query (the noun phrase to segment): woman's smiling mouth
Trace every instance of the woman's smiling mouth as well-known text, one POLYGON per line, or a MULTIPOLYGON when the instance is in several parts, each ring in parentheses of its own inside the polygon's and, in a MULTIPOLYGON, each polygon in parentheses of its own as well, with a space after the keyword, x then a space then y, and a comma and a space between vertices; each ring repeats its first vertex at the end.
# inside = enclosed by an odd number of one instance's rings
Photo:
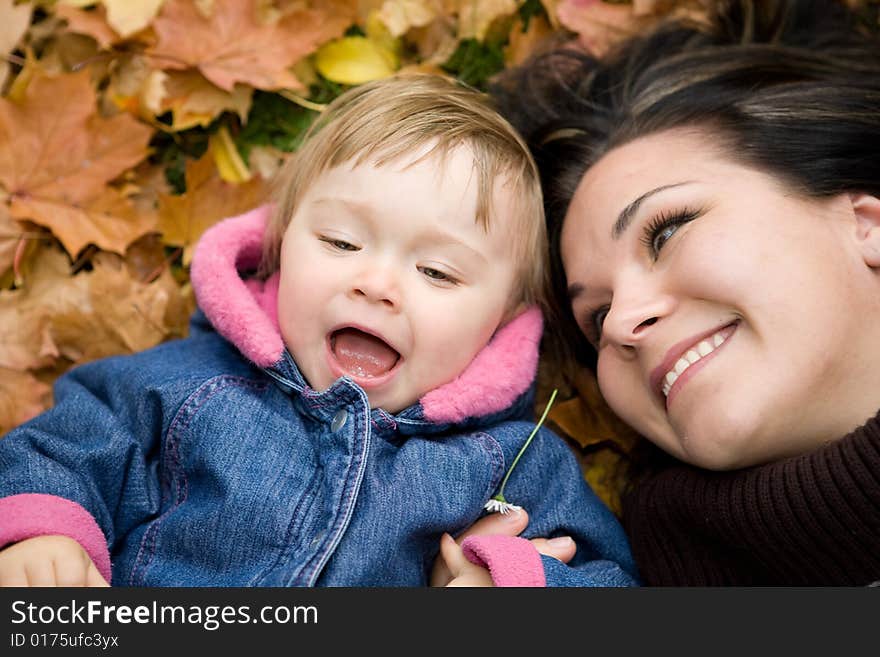
POLYGON ((655 369, 651 376, 652 388, 662 394, 667 407, 670 402, 670 397, 710 359, 723 344, 727 341, 737 328, 738 322, 734 322, 723 327, 680 343, 670 349, 660 366, 655 369))

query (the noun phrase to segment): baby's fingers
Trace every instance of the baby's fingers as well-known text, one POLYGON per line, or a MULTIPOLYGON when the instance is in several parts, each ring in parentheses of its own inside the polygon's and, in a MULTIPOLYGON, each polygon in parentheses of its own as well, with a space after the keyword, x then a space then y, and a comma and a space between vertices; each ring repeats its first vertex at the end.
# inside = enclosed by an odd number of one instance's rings
POLYGON ((17 568, 0 568, 0 587, 28 587, 28 581, 26 573, 23 567, 17 568))
POLYGON ((51 587, 56 586, 56 578, 54 566, 51 560, 43 560, 39 561, 29 561, 24 564, 24 570, 27 582, 24 586, 37 587, 51 587))
POLYGON ((576 543, 569 537, 560 537, 552 539, 536 538, 530 541, 537 551, 547 556, 555 558, 564 563, 568 563, 575 555, 576 551, 576 543))
POLYGON ((109 587, 110 585, 100 573, 94 563, 89 560, 89 565, 86 576, 85 586, 92 587, 109 587))
POLYGON ((444 533, 441 539, 440 551, 444 561, 452 579, 461 575, 469 563, 464 555, 461 547, 449 534, 444 533))

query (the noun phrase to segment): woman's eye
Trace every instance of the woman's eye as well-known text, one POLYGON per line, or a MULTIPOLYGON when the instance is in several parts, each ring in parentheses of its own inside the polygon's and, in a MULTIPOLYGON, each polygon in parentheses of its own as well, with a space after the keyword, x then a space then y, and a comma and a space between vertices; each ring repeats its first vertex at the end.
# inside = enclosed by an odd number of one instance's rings
POLYGON ((655 232, 652 237, 652 249, 655 254, 659 253, 665 244, 673 235, 677 231, 681 224, 670 224, 663 227, 655 232))
POLYGON ((703 210, 682 209, 668 214, 664 213, 655 217, 645 226, 641 240, 649 249, 652 256, 656 258, 665 245, 681 227, 703 214, 703 210))
POLYGON ((457 283, 457 280, 445 273, 430 267, 419 267, 419 271, 427 277, 433 280, 442 282, 457 283))
POLYGON ((603 306, 592 313, 591 317, 592 321, 593 337, 592 339, 596 342, 601 338, 603 325, 609 311, 609 306, 603 306))

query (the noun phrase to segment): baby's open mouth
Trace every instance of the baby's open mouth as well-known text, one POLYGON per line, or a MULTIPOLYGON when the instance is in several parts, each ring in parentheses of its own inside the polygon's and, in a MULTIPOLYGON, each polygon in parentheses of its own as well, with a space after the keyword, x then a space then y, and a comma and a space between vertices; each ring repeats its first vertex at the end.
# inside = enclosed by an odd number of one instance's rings
POLYGON ((356 377, 378 377, 390 371, 396 365, 401 355, 383 340, 376 336, 352 327, 346 327, 335 331, 330 335, 330 347, 336 360, 344 371, 356 377))

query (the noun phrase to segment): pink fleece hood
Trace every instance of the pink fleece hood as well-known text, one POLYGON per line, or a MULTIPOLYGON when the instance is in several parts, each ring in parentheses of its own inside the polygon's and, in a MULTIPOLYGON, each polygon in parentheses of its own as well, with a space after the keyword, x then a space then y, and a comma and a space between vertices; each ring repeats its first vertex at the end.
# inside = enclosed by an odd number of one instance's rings
MULTIPOLYGON (((220 222, 206 232, 196 247, 191 268, 191 278, 199 305, 215 329, 238 348, 242 355, 258 366, 268 368, 278 364, 283 357, 285 347, 277 320, 278 273, 264 281, 244 280, 239 272, 256 269, 262 254, 262 241, 270 213, 270 206, 264 205, 249 212, 220 222)), ((455 422, 502 411, 528 390, 536 374, 542 325, 541 311, 532 306, 499 330, 490 342, 456 379, 425 394, 420 401, 425 419, 434 422, 455 422)))

